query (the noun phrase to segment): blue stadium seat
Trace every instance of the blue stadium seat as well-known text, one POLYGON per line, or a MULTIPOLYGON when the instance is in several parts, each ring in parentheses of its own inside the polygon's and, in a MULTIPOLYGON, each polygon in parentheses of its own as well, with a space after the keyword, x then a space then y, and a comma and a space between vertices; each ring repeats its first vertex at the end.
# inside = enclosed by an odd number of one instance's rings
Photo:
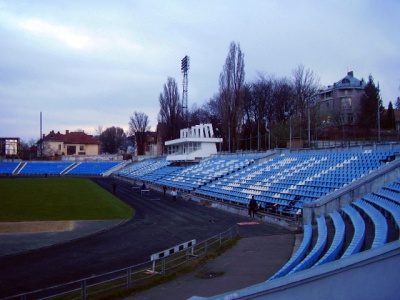
POLYGON ((44 174, 53 175, 59 175, 61 174, 71 166, 74 164, 72 162, 58 161, 56 162, 27 162, 24 166, 20 171, 19 174, 24 175, 46 175, 44 174))
POLYGON ((4 162, 0 162, 0 174, 4 175, 9 174, 13 174, 17 169, 20 163, 21 162, 6 162, 2 161, 4 162))
POLYGON ((104 173, 112 169, 122 163, 119 161, 111 161, 109 162, 97 161, 95 162, 82 162, 77 165, 66 173, 68 175, 89 175, 100 176, 104 173))
POLYGON ((303 258, 306 254, 311 244, 312 238, 312 226, 313 225, 309 224, 307 225, 303 225, 303 238, 302 242, 300 246, 295 253, 285 265, 275 274, 270 278, 269 277, 268 281, 275 279, 280 278, 288 274, 303 258))
POLYGON ((375 234, 371 249, 372 248, 376 248, 376 247, 384 245, 387 241, 388 231, 388 226, 385 218, 379 211, 369 204, 361 199, 357 199, 353 204, 363 210, 369 217, 373 222, 374 224, 375 230, 375 234))
POLYGON ((396 228, 400 228, 400 205, 397 204, 389 200, 387 200, 376 195, 370 193, 363 197, 363 199, 380 207, 391 214, 396 224, 396 228))
POLYGON ((326 217, 322 216, 317 218, 318 236, 317 241, 310 253, 294 268, 289 272, 289 275, 309 268, 316 262, 324 250, 327 243, 327 228, 325 218, 326 217))
POLYGON ((342 211, 344 212, 348 215, 351 220, 354 229, 354 233, 351 241, 347 248, 341 257, 342 258, 344 258, 359 252, 363 244, 364 244, 366 232, 365 231, 365 225, 364 221, 361 216, 352 206, 348 205, 344 207, 343 206, 342 211))
POLYGON ((343 245, 344 245, 345 233, 345 224, 339 212, 337 211, 333 211, 330 215, 331 218, 334 224, 335 230, 335 234, 332 242, 330 247, 325 254, 320 260, 316 262, 314 266, 316 266, 324 264, 332 261, 336 259, 342 249, 343 245))

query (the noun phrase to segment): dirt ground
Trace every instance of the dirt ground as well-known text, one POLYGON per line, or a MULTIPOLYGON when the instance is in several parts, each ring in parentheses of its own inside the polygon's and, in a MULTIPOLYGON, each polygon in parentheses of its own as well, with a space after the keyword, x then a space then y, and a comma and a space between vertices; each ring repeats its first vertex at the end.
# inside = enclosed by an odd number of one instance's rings
POLYGON ((69 231, 73 229, 75 225, 75 221, 37 221, 35 222, 0 222, 0 234, 3 233, 23 233, 44 232, 65 231, 69 231))

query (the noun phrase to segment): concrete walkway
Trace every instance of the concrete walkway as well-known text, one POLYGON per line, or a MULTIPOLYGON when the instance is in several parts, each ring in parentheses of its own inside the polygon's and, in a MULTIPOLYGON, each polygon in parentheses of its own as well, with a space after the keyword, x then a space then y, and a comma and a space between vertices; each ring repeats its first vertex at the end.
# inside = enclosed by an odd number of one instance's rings
POLYGON ((217 258, 212 260, 196 271, 180 277, 168 283, 157 286, 149 290, 141 292, 130 297, 125 300, 136 300, 169 299, 174 300, 187 299, 193 296, 198 296, 207 297, 243 288, 266 281, 269 278, 277 272, 290 258, 295 245, 295 234, 276 235, 242 238, 235 246, 217 258))

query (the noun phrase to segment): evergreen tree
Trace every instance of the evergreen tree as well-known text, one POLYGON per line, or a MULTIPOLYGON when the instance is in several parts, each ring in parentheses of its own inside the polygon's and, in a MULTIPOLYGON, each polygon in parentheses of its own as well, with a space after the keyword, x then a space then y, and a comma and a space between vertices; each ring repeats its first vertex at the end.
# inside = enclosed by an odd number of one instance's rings
POLYGON ((390 130, 395 129, 395 115, 392 102, 389 102, 388 108, 385 112, 382 122, 382 125, 384 129, 388 129, 390 130))
POLYGON ((395 105, 396 109, 400 109, 400 97, 397 97, 395 105))
POLYGON ((364 94, 362 96, 360 100, 360 111, 358 117, 358 126, 369 131, 373 129, 378 129, 378 106, 379 108, 379 120, 383 120, 381 119, 383 109, 379 86, 375 85, 372 75, 369 75, 369 78, 364 90, 364 94))

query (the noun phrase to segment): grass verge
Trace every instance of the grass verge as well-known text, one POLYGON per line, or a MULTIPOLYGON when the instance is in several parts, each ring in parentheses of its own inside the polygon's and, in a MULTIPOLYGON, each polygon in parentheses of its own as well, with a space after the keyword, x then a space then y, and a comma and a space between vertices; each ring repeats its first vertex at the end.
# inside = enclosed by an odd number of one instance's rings
POLYGON ((49 221, 72 220, 99 220, 126 219, 130 217, 134 214, 134 210, 107 191, 103 189, 89 179, 71 178, 27 178, 16 179, 0 179, 0 189, 1 193, 0 204, 0 222, 23 221, 49 221))

